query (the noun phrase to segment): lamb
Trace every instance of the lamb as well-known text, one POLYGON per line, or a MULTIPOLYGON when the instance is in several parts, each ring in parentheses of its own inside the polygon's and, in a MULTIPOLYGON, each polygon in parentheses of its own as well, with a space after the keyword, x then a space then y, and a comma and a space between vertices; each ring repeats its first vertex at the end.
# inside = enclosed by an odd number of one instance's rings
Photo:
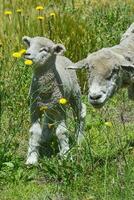
POLYGON ((31 86, 30 91, 30 98, 31 100, 30 105, 31 121, 32 125, 30 129, 30 134, 29 145, 26 164, 35 164, 38 162, 40 146, 43 141, 49 148, 53 130, 58 138, 60 155, 65 155, 69 149, 69 140, 67 134, 68 132, 66 124, 66 106, 62 104, 59 104, 59 98, 68 101, 68 105, 72 107, 74 113, 74 117, 77 121, 77 129, 76 131, 77 141, 79 145, 84 136, 83 135, 84 120, 86 115, 86 108, 85 104, 81 102, 81 93, 79 85, 77 81, 77 77, 75 71, 71 72, 73 71, 65 68, 73 63, 62 54, 65 52, 65 47, 61 44, 56 44, 52 41, 44 37, 32 37, 24 36, 22 40, 27 47, 25 58, 33 61, 33 74, 31 86), (42 109, 43 108, 45 109, 44 118, 44 123, 41 123, 43 114, 42 109))
POLYGON ((88 55, 88 57, 76 63, 72 66, 68 66, 69 69, 80 69, 84 67, 88 68, 89 70, 89 86, 88 99, 89 101, 94 107, 99 108, 103 106, 107 100, 111 97, 117 92, 119 88, 126 87, 127 87, 128 91, 128 97, 132 100, 134 100, 134 22, 123 35, 119 44, 112 47, 104 48, 101 49, 93 53, 88 55))

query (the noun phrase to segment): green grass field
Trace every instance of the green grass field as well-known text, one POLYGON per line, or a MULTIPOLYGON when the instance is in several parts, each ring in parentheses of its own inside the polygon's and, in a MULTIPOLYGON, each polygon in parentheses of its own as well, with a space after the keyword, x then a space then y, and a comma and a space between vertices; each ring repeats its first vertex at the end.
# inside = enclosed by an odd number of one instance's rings
MULTIPOLYGON (((87 101, 87 92, 86 71, 78 72, 79 79, 83 94, 83 100, 87 106, 87 113, 85 129, 85 139, 81 147, 73 145, 66 159, 60 159, 56 154, 51 158, 41 158, 38 165, 34 167, 26 167, 25 164, 28 142, 28 132, 30 125, 28 102, 28 93, 31 81, 32 67, 24 64, 23 58, 14 58, 13 53, 19 51, 24 48, 21 39, 24 35, 33 36, 39 35, 47 37, 57 42, 63 43, 67 50, 65 55, 75 62, 87 56, 88 53, 95 51, 103 47, 111 46, 118 43, 122 34, 134 20, 134 0, 87 0, 83 1, 77 0, 50 0, 52 1, 44 0, 1 0, 0 7, 0 50, 1 114, 0 147, 0 200, 130 200, 134 199, 134 103, 128 99, 126 90, 121 91, 113 98, 100 110, 95 110, 87 101), (43 10, 35 10, 38 5, 43 6, 43 10)), ((73 125, 69 119, 68 123, 71 131, 69 140, 74 141, 73 125)))

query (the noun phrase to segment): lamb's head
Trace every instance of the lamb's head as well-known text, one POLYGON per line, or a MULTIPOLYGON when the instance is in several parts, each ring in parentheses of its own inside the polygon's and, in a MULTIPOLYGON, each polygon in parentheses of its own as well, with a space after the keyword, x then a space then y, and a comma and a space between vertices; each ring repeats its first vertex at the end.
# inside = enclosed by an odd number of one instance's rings
POLYGON ((105 49, 102 49, 94 53, 89 55, 86 59, 80 61, 73 66, 69 66, 70 69, 76 69, 84 67, 89 68, 89 88, 88 99, 91 104, 95 107, 98 108, 102 107, 109 98, 113 96, 113 95, 122 84, 124 77, 123 77, 126 72, 127 75, 127 71, 129 71, 133 70, 134 73, 134 66, 122 56, 113 52, 108 48, 105 49))
POLYGON ((25 58, 33 61, 36 65, 37 66, 43 65, 50 60, 53 60, 50 58, 54 57, 53 58, 58 54, 58 55, 62 55, 64 53, 65 49, 65 47, 61 44, 56 44, 50 40, 44 37, 33 37, 33 38, 26 36, 25 35, 22 39, 26 46, 27 46, 27 50, 25 54, 25 58))

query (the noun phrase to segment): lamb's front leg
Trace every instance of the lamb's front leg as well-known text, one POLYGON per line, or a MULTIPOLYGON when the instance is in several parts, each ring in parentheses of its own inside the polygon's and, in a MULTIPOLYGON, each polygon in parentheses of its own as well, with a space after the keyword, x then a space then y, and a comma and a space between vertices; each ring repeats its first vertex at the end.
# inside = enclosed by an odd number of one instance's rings
POLYGON ((39 154, 39 150, 42 134, 42 130, 39 120, 38 120, 34 122, 31 127, 29 131, 30 133, 29 144, 27 158, 26 164, 28 165, 29 164, 36 164, 38 161, 39 154))
POLYGON ((26 163, 27 165, 30 164, 36 164, 38 161, 39 153, 39 149, 42 136, 42 131, 41 122, 40 118, 41 120, 41 113, 37 105, 36 98, 36 97, 34 98, 35 100, 32 99, 31 102, 30 110, 31 120, 31 125, 32 123, 31 127, 29 131, 30 136, 29 137, 29 143, 27 157, 26 163))
POLYGON ((69 145, 68 132, 66 125, 64 120, 62 120, 59 124, 56 130, 56 135, 58 139, 59 143, 59 147, 60 153, 61 156, 65 155, 69 149, 69 145))

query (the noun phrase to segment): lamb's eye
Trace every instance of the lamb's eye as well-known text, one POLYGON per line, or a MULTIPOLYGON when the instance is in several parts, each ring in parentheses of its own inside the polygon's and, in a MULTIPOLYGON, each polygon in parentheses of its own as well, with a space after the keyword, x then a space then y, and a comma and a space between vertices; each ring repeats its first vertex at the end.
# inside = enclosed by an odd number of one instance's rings
POLYGON ((106 80, 111 80, 112 77, 116 74, 118 74, 119 70, 118 68, 114 68, 109 76, 106 77, 106 80))
POLYGON ((41 48, 39 52, 44 52, 42 51, 48 52, 48 48, 44 47, 42 48, 41 48))

